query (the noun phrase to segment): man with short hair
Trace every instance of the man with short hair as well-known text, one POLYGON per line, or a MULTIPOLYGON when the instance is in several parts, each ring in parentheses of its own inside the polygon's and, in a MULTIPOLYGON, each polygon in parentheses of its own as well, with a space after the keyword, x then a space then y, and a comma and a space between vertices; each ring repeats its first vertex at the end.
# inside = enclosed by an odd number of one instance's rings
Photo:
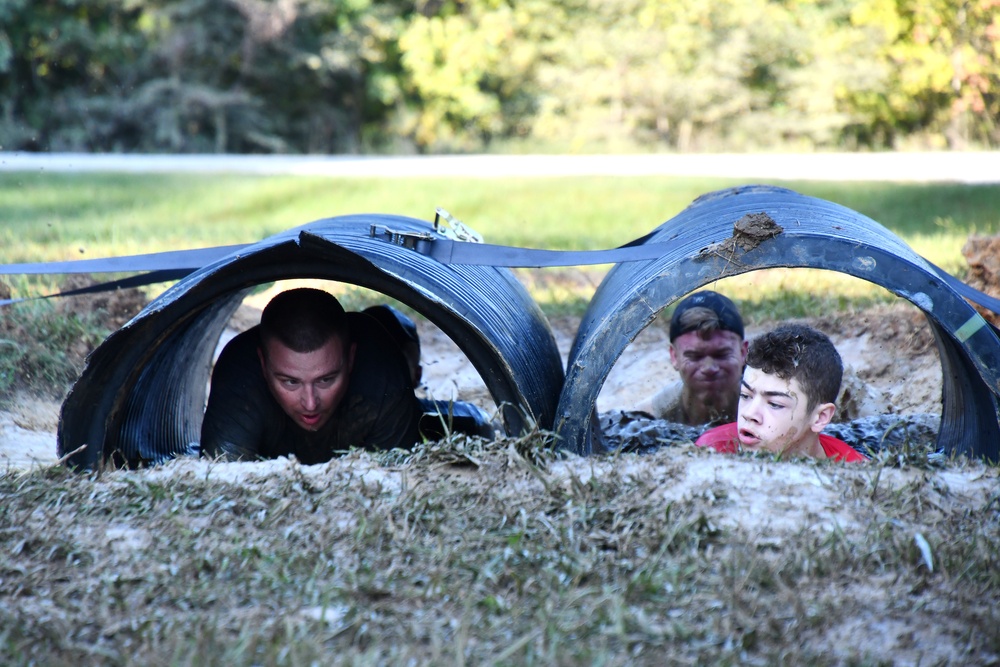
POLYGON ((735 419, 740 389, 740 380, 747 351, 742 318, 734 303, 726 297, 714 291, 706 290, 691 294, 679 303, 673 313, 670 326, 670 360, 682 379, 662 390, 639 408, 658 419, 691 426, 724 423, 735 419))
POLYGON ((737 421, 708 430, 695 441, 698 446, 708 446, 725 453, 744 451, 767 451, 783 456, 799 456, 823 459, 828 458, 848 462, 864 462, 867 458, 842 441, 821 432, 830 422, 834 415, 843 371, 842 360, 834 345, 825 334, 805 325, 788 324, 754 339, 750 345, 742 380, 737 421))
POLYGON ((413 390, 409 368, 396 342, 374 318, 363 313, 346 313, 335 297, 321 290, 305 288, 286 291, 274 297, 264 309, 260 323, 227 343, 213 370, 211 390, 201 431, 201 453, 237 461, 293 456, 304 464, 328 462, 335 453, 354 447, 376 450, 412 447, 419 439, 418 424, 422 410, 413 390))

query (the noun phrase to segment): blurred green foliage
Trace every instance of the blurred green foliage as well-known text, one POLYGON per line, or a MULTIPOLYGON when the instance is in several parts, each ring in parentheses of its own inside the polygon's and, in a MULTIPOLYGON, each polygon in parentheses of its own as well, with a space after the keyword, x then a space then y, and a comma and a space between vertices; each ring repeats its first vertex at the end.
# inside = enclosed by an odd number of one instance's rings
POLYGON ((452 0, 7 0, 0 4, 0 146, 3 150, 332 153, 385 152, 844 149, 996 147, 1000 140, 1000 15, 994 0, 945 1, 887 0, 452 0))

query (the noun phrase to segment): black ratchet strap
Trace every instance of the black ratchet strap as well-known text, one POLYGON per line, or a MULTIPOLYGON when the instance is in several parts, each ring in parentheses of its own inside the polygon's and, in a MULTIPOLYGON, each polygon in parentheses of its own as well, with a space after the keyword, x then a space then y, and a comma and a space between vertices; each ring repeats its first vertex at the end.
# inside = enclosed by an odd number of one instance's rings
MULTIPOLYGON (((585 251, 554 251, 485 244, 434 237, 429 235, 409 235, 396 233, 386 229, 378 230, 373 225, 372 236, 382 233, 388 241, 409 247, 444 264, 487 265, 507 267, 534 268, 561 266, 577 266, 651 260, 663 256, 665 244, 661 242, 647 243, 648 235, 613 249, 585 251)), ((1000 314, 1000 299, 981 292, 928 261, 927 263, 940 278, 961 296, 995 313, 1000 314)))
POLYGON ((29 263, 0 265, 0 275, 9 274, 61 274, 134 272, 171 270, 192 272, 212 262, 247 246, 247 244, 224 246, 115 257, 62 261, 42 263, 29 263))
MULTIPOLYGON (((457 240, 426 233, 397 232, 381 225, 372 225, 370 235, 390 243, 410 248, 443 264, 528 268, 599 265, 651 260, 663 256, 666 243, 647 243, 650 234, 613 249, 559 251, 498 245, 457 240)), ((247 247, 248 243, 205 248, 116 257, 43 263, 29 263, 0 265, 0 275, 27 274, 65 274, 146 272, 139 275, 45 296, 40 298, 86 294, 177 280, 213 262, 247 247)), ((971 287, 932 263, 927 262, 940 278, 961 296, 995 313, 1000 314, 1000 300, 971 287)), ((0 307, 26 299, 0 300, 0 307)))
POLYGON ((644 243, 649 236, 645 236, 613 249, 595 250, 548 250, 498 245, 458 240, 428 233, 399 232, 381 225, 371 225, 370 237, 412 249, 443 264, 490 266, 510 268, 533 268, 611 264, 622 262, 648 260, 659 258, 665 253, 665 243, 644 243))
MULTIPOLYGON (((0 265, 0 275, 84 274, 103 273, 125 273, 146 272, 133 276, 34 298, 48 298, 104 292, 178 280, 219 259, 246 247, 246 244, 115 257, 42 263, 27 263, 0 265)), ((32 299, 30 298, 0 300, 0 307, 32 299)))

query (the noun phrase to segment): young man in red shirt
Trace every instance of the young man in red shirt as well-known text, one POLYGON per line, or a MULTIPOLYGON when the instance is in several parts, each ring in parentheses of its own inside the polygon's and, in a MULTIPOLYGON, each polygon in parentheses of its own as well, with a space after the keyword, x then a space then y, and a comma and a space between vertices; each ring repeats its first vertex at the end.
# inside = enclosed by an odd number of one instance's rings
POLYGON ((768 451, 783 456, 805 456, 815 458, 828 458, 849 462, 860 462, 868 460, 844 442, 821 432, 834 416, 843 370, 840 356, 828 336, 805 325, 784 325, 753 340, 750 344, 740 390, 737 421, 706 431, 695 443, 700 446, 709 446, 721 452, 768 451))

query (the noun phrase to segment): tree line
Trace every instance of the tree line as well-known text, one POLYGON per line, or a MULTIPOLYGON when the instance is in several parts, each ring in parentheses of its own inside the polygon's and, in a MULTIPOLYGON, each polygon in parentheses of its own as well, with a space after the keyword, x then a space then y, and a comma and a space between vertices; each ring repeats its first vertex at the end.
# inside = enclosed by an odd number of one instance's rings
POLYGON ((446 152, 497 150, 697 150, 950 148, 997 147, 1000 141, 1000 0, 1 0, 0 5, 0 150, 62 151, 287 153, 446 152))

